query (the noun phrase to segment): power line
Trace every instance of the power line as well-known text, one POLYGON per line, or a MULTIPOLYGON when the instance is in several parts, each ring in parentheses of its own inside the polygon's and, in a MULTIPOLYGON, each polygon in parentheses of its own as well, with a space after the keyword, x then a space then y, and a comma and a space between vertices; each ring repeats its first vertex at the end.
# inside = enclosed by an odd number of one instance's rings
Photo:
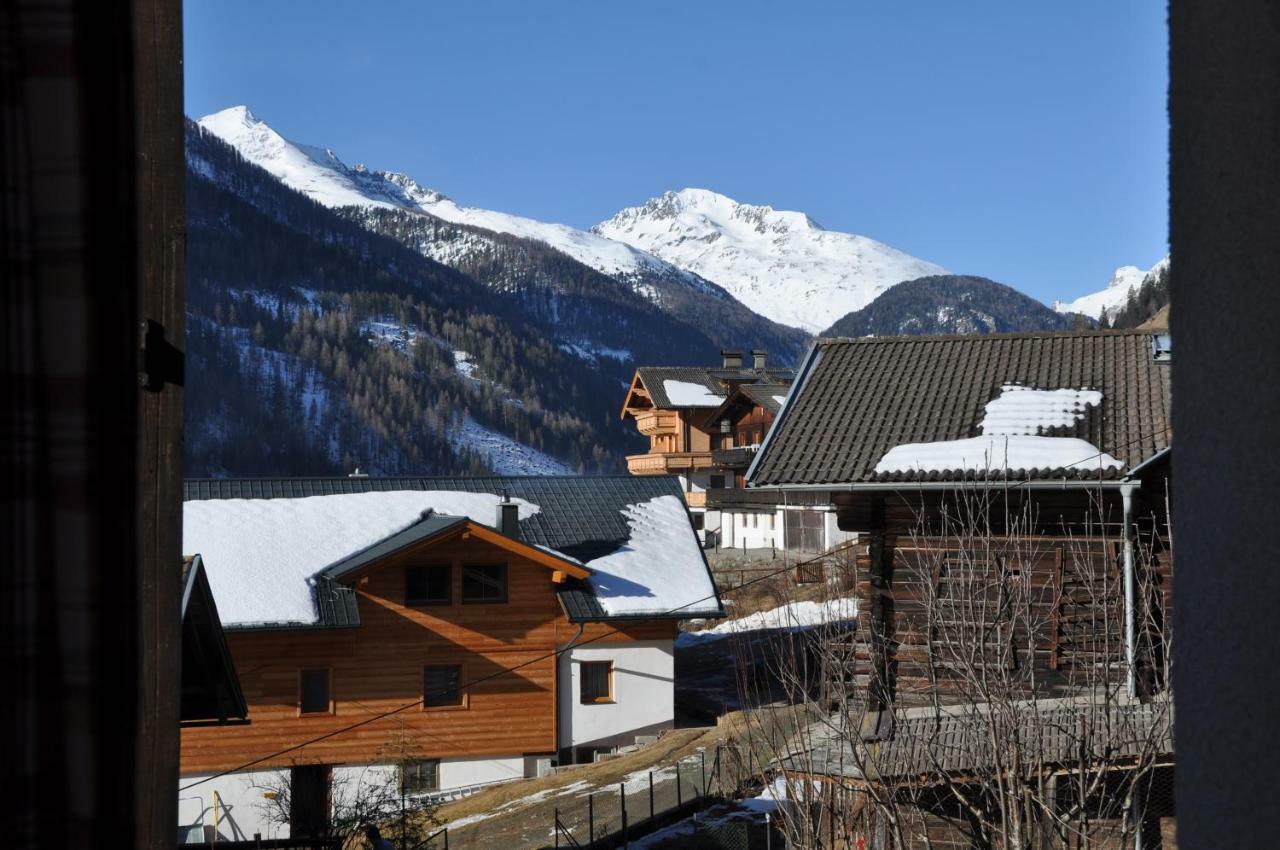
MULTIPOLYGON (((622 632, 617 628, 611 628, 602 634, 541 655, 511 667, 505 668, 462 684, 455 688, 429 693, 424 693, 422 697, 341 728, 260 757, 180 787, 179 791, 185 791, 214 779, 238 772, 354 730, 402 712, 421 704, 429 697, 460 693, 474 686, 560 655, 567 651, 596 642, 622 632)), ((718 593, 714 593, 653 615, 652 620, 669 618, 687 608, 718 597, 718 593)), ((825 554, 804 562, 786 566, 764 574, 738 586, 744 587, 792 570, 797 567, 830 556, 825 554)))
MULTIPOLYGON (((617 628, 611 628, 600 635, 539 656, 460 685, 452 689, 431 693, 386 711, 341 728, 241 764, 180 787, 179 793, 215 779, 244 770, 368 725, 420 705, 430 696, 443 696, 453 693, 460 693, 474 686, 554 657, 558 657, 566 651, 593 643, 622 632, 617 628)), ((740 589, 831 556, 835 552, 849 547, 847 543, 839 548, 812 558, 784 566, 742 583, 733 589, 740 589)), ((718 598, 719 594, 713 589, 713 593, 671 609, 653 614, 651 619, 665 619, 699 603, 718 598)), ((1167 434, 1171 430, 1167 427, 1158 431, 1143 435, 1127 443, 1111 448, 1115 450, 1125 448, 1156 436, 1167 434)), ((1108 453, 1102 450, 1063 467, 1075 466, 1108 453)), ((1029 483, 1034 479, 1028 478, 1015 483, 1029 483)), ((900 482, 906 490, 912 482, 900 482)), ((997 484, 1003 483, 997 480, 988 483, 997 484)))

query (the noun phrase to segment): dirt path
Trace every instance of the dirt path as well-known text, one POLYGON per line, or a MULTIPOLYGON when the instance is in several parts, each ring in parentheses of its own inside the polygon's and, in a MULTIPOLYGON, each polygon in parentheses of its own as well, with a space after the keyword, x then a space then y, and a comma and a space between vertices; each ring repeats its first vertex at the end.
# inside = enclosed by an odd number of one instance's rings
POLYGON ((504 850, 527 850, 553 845, 556 810, 577 841, 585 843, 588 837, 588 797, 592 794, 597 836, 618 829, 621 823, 620 784, 625 788, 628 821, 633 823, 648 816, 650 795, 649 772, 653 772, 654 809, 661 811, 702 792, 702 761, 700 747, 706 754, 706 770, 711 772, 716 745, 727 741, 727 731, 713 728, 671 730, 657 742, 614 759, 567 770, 549 776, 509 783, 441 807, 436 816, 449 826, 449 846, 454 850, 497 848, 504 850))

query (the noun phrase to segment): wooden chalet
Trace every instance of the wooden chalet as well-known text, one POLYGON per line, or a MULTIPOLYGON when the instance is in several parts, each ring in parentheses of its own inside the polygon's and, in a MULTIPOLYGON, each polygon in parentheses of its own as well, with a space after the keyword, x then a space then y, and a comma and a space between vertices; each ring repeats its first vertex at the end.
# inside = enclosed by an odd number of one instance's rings
MULTIPOLYGON (((819 339, 799 370, 792 394, 746 474, 750 489, 830 492, 841 529, 858 534, 853 572, 842 577, 859 606, 858 628, 848 646, 830 649, 829 707, 843 719, 814 727, 803 769, 838 791, 872 781, 897 794, 893 770, 912 783, 912 804, 942 826, 930 846, 980 846, 961 839, 966 813, 952 810, 953 794, 929 798, 928 786, 942 788, 992 761, 945 728, 968 729, 989 716, 1011 725, 996 737, 1017 741, 1021 722, 1041 733, 1058 717, 1072 730, 1092 711, 1119 712, 1126 722, 1101 721, 1109 730, 1132 727, 1142 732, 1142 781, 1164 783, 1141 814, 1148 846, 1159 846, 1160 819, 1172 815, 1172 751, 1167 642, 1172 613, 1172 548, 1168 509, 1172 472, 1170 401, 1171 339, 1166 331, 1143 330, 949 337, 819 339), (946 754, 961 751, 973 762, 947 767, 946 754), (984 707, 994 692, 1006 700, 999 708, 984 707)), ((1137 777, 1139 761, 1124 762, 1118 741, 1100 738, 1096 755, 1079 745, 1075 767, 1059 765, 1042 738, 1028 762, 1046 774, 1095 771, 1119 764, 1137 777)), ((1091 812, 1111 830, 1130 812, 1091 812)), ((845 823, 849 836, 870 834, 845 823)))
POLYGON ((752 366, 744 367, 740 351, 723 351, 721 368, 695 367, 641 367, 637 369, 623 403, 620 416, 632 416, 640 433, 650 439, 650 449, 646 454, 627 456, 628 470, 635 475, 679 475, 690 508, 699 512, 706 507, 706 490, 712 486, 712 475, 721 475, 712 456, 713 447, 712 428, 707 421, 708 414, 720 408, 728 396, 741 387, 755 384, 788 385, 792 377, 792 370, 768 368, 766 351, 752 351, 752 366))
POLYGON ((760 489, 819 490, 832 493, 841 529, 860 535, 857 593, 861 604, 858 678, 873 699, 891 701, 930 693, 930 640, 919 606, 924 598, 939 601, 942 584, 955 593, 963 589, 962 560, 971 571, 974 522, 1017 551, 989 551, 980 557, 989 563, 1006 562, 1061 591, 1042 596, 1054 607, 1038 619, 1034 650, 1008 663, 1041 665, 1045 679, 1069 689, 1073 673, 1135 653, 1138 635, 1124 636, 1133 619, 1166 621, 1168 612, 1137 612, 1121 591, 1136 550, 1142 547, 1167 606, 1172 561, 1166 504, 1171 475, 1168 336, 1142 332, 1114 332, 818 340, 801 369, 792 396, 748 472, 748 485, 760 489), (920 585, 920 577, 931 574, 936 586, 920 585), (1074 593, 1071 583, 1098 582, 1074 593))
POLYGON ((247 726, 184 729, 181 754, 182 785, 207 798, 216 790, 225 807, 223 838, 284 837, 290 829, 266 821, 261 812, 262 785, 285 776, 294 790, 293 810, 313 813, 291 824, 295 834, 320 831, 333 784, 375 769, 410 793, 432 793, 534 775, 551 764, 585 759, 671 727, 674 719, 672 646, 679 618, 724 615, 676 479, 669 477, 369 478, 187 481, 184 508, 184 547, 203 554, 250 714, 247 726))

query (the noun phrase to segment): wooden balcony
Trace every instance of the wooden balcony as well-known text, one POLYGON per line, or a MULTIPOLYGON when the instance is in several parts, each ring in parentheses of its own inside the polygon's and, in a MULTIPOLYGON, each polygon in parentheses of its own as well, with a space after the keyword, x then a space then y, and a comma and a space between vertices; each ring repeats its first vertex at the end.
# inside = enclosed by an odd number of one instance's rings
POLYGON ((711 451, 704 452, 656 453, 627 456, 628 471, 635 475, 648 475, 671 474, 703 470, 713 468, 711 451))
POLYGON ((720 468, 736 470, 745 470, 750 464, 756 453, 758 446, 753 445, 733 448, 713 450, 712 455, 713 463, 720 468))
POLYGON ((705 491, 702 492, 685 492, 684 495, 688 506, 692 508, 701 508, 706 506, 707 495, 705 491))
POLYGON ((638 431, 645 436, 677 435, 681 429, 681 420, 678 412, 673 410, 646 410, 632 412, 638 431))

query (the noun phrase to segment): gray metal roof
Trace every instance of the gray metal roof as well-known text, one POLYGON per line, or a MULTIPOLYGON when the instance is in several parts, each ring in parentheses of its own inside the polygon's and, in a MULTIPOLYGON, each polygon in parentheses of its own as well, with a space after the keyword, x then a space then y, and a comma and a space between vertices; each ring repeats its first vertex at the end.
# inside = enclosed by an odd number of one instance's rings
POLYGON ((1103 701, 1087 696, 999 706, 975 704, 909 709, 893 717, 888 738, 860 741, 861 714, 837 715, 815 724, 798 737, 805 743, 801 751, 781 761, 790 770, 861 779, 876 777, 885 779, 980 771, 1006 762, 1013 747, 1026 760, 1045 765, 1078 765, 1082 760, 1098 763, 1119 758, 1166 757, 1174 753, 1172 701, 1166 697, 1147 703, 1113 698, 1103 701), (992 741, 1000 741, 1001 751, 994 750, 992 741))
POLYGON ((418 522, 399 532, 392 535, 325 568, 320 574, 329 579, 338 579, 367 565, 408 547, 421 543, 465 525, 469 522, 468 518, 425 512, 418 522))
MULTIPOLYGON (((735 370, 716 367, 697 367, 675 366, 652 367, 646 366, 636 370, 655 407, 661 409, 673 409, 686 406, 675 405, 667 395, 664 384, 667 379, 702 385, 715 394, 723 401, 726 396, 723 380, 742 380, 775 384, 788 384, 794 378, 794 371, 789 369, 772 369, 758 370, 747 368, 735 370)), ((718 403, 707 407, 718 407, 718 403)))
MULTIPOLYGON (((622 512, 625 507, 668 495, 684 499, 678 479, 672 476, 648 476, 614 475, 596 476, 364 477, 191 479, 184 482, 184 500, 298 498, 352 493, 406 491, 452 491, 506 494, 538 505, 541 510, 519 522, 520 540, 584 563, 616 551, 630 539, 631 530, 622 512)), ((414 525, 329 568, 316 581, 317 608, 321 614, 320 623, 308 626, 293 624, 259 624, 239 628, 333 628, 359 624, 353 591, 334 581, 327 580, 409 544, 417 535, 441 533, 432 523, 448 521, 441 515, 433 515, 436 519, 414 525)), ((588 616, 593 620, 609 619, 593 596, 590 600, 578 599, 570 616, 588 616)), ((648 615, 646 619, 661 619, 661 615, 648 615)), ((703 567, 711 575, 704 556, 703 567)), ((676 611, 669 617, 682 618, 676 611)))
MULTIPOLYGON (((1131 468, 1170 445, 1170 364, 1153 359, 1151 333, 1132 331, 1089 332, 817 340, 806 357, 787 405, 771 429, 748 474, 750 486, 772 486, 968 480, 982 475, 974 472, 875 472, 876 464, 893 446, 977 437, 986 404, 998 396, 1004 383, 1037 388, 1086 388, 1102 391, 1102 404, 1091 407, 1074 426, 1053 429, 1044 436, 1079 437, 1131 468)), ((1009 475, 1028 479, 1097 478, 1098 469, 1007 470, 1009 475)), ((1121 478, 1126 469, 1109 469, 1104 477, 1121 478)))

